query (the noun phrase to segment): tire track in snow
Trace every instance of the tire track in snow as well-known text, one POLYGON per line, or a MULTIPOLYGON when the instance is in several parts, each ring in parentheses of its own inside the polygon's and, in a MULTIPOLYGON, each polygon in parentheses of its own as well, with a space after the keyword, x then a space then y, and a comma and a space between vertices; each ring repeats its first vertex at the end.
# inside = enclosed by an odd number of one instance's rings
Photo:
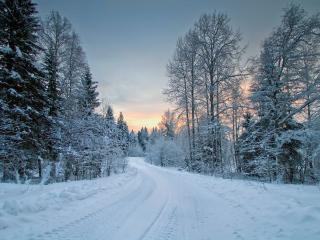
POLYGON ((166 203, 161 209, 161 210, 158 215, 142 236, 138 239, 141 240, 166 240, 175 239, 176 234, 177 230, 178 219, 177 218, 177 207, 173 207, 173 209, 166 201, 166 203))
POLYGON ((162 206, 160 209, 160 210, 154 219, 144 232, 139 239, 140 240, 144 240, 146 237, 150 232, 152 228, 156 225, 160 218, 163 213, 164 210, 167 205, 167 200, 162 206))
POLYGON ((175 239, 177 234, 177 226, 178 222, 177 215, 177 207, 174 207, 170 213, 167 219, 162 220, 163 225, 160 228, 160 230, 158 230, 158 234, 155 234, 155 236, 154 240, 166 240, 175 239))
POLYGON ((65 225, 31 238, 29 240, 68 240, 81 239, 85 240, 92 239, 101 239, 106 238, 110 239, 110 235, 121 228, 121 222, 133 213, 137 207, 147 200, 152 193, 154 184, 152 181, 146 182, 142 180, 137 188, 127 195, 102 208, 100 208, 77 219, 65 225))

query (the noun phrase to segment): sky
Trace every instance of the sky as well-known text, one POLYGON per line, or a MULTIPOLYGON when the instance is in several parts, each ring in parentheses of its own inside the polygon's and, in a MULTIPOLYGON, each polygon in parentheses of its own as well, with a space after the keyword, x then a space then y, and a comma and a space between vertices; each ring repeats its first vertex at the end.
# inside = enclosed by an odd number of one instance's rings
POLYGON ((173 55, 177 39, 188 31, 202 14, 216 11, 228 14, 231 20, 231 24, 235 30, 239 29, 243 37, 242 43, 247 46, 244 58, 255 56, 259 53, 261 42, 280 22, 283 8, 291 2, 299 3, 311 14, 320 11, 320 0, 192 0, 58 0, 36 0, 40 16, 45 17, 53 10, 57 10, 62 15, 68 18, 79 35, 95 80, 99 83, 99 98, 112 105, 116 113, 123 112, 130 129, 139 130, 141 126, 154 127, 161 119, 161 115, 169 108, 174 109, 173 105, 166 101, 166 97, 161 93, 166 87, 168 79, 165 66, 173 55))

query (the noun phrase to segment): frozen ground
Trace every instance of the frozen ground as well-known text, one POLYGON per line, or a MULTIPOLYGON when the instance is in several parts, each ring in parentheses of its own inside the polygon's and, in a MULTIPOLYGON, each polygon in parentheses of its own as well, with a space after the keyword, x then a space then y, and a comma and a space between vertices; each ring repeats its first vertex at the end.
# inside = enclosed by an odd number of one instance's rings
POLYGON ((96 180, 53 184, 46 186, 33 186, 6 184, 0 184, 0 240, 12 239, 17 240, 23 239, 74 240, 82 239, 117 240, 205 240, 214 239, 225 240, 240 239, 251 240, 266 239, 315 240, 320 239, 320 187, 313 186, 277 185, 235 180, 227 180, 164 169, 147 164, 140 158, 130 158, 130 167, 127 173, 96 180))

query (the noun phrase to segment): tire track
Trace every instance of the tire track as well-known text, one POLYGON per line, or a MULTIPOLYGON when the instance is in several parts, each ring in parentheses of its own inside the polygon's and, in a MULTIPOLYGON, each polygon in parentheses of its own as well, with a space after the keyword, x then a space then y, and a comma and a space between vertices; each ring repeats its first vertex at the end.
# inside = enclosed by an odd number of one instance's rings
POLYGON ((162 208, 160 213, 147 230, 144 235, 143 234, 139 240, 166 240, 175 239, 175 238, 177 231, 177 226, 178 222, 177 215, 177 207, 169 207, 168 202, 167 202, 165 206, 162 208))
POLYGON ((109 235, 121 228, 121 222, 135 211, 136 208, 149 198, 153 191, 154 181, 140 181, 140 185, 131 192, 131 193, 120 199, 102 208, 100 208, 77 219, 65 225, 56 228, 39 235, 30 238, 30 240, 66 240, 83 239, 83 240, 108 238, 109 235))
POLYGON ((166 207, 168 203, 167 199, 166 201, 162 206, 159 212, 156 216, 154 220, 151 223, 140 237, 139 240, 143 240, 146 239, 147 235, 149 234, 152 229, 156 224, 163 213, 165 208, 166 207))

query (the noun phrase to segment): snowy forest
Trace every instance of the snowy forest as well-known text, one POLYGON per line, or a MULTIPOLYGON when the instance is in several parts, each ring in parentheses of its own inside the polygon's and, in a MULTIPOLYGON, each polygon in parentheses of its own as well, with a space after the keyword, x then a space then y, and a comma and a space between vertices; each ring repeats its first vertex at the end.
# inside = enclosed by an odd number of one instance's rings
POLYGON ((100 102, 98 98, 97 83, 93 77, 78 35, 73 29, 72 25, 66 17, 60 15, 58 11, 53 11, 44 19, 40 19, 38 15, 36 5, 29 0, 0 1, 0 153, 0 174, 2 182, 14 182, 21 183, 28 182, 41 183, 95 178, 101 176, 108 176, 113 172, 121 172, 125 170, 127 164, 125 159, 130 143, 128 127, 121 112, 116 121, 112 108, 108 104, 100 102), (94 110, 100 106, 100 113, 94 110))
POLYGON ((210 0, 107 1, 95 0, 0 0, 0 240, 197 240, 302 240, 320 240, 320 0, 210 0))
POLYGON ((169 80, 167 88, 163 91, 170 103, 174 103, 175 109, 164 114, 158 129, 153 129, 149 136, 146 129, 142 129, 138 134, 139 143, 146 153, 150 162, 163 166, 177 166, 195 172, 226 177, 249 178, 264 181, 290 183, 316 183, 320 178, 320 14, 310 15, 299 5, 292 4, 283 11, 282 20, 262 43, 259 56, 248 59, 243 59, 246 47, 242 45, 241 32, 234 30, 231 26, 229 17, 225 14, 217 12, 202 15, 190 30, 177 41, 175 53, 167 65, 169 80))
POLYGON ((320 14, 310 15, 299 5, 293 4, 283 10, 282 19, 261 45, 260 54, 256 57, 245 58, 246 47, 243 43, 241 32, 233 29, 229 16, 219 12, 202 15, 184 36, 178 38, 174 54, 167 64, 168 85, 163 93, 173 108, 165 112, 158 126, 151 129, 144 127, 136 133, 130 130, 121 112, 117 120, 110 105, 98 99, 97 82, 93 77, 79 37, 69 20, 56 11, 52 11, 46 18, 41 19, 38 15, 36 4, 29 0, 17 1, 6 0, 0 2, 0 167, 0 177, 3 182, 23 182, 46 183, 94 178, 125 171, 127 164, 126 156, 145 156, 150 163, 166 167, 175 167, 187 171, 230 178, 245 178, 273 182, 314 184, 320 180, 320 14))

